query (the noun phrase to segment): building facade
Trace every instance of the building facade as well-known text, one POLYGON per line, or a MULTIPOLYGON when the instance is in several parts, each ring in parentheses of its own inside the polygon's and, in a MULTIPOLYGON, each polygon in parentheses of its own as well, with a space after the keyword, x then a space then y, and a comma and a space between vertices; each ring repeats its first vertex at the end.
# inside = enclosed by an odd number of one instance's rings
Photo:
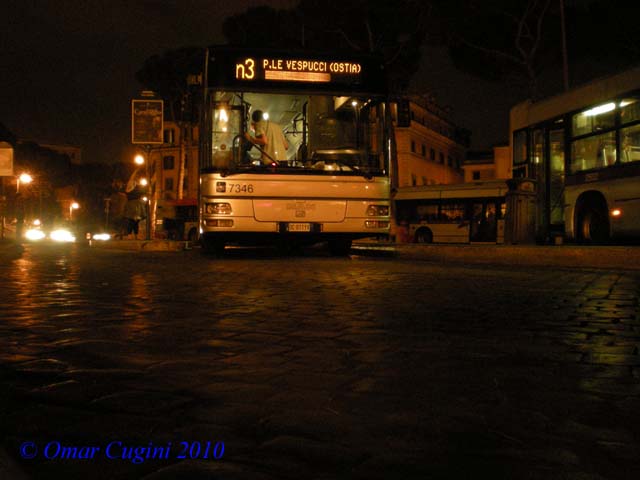
POLYGON ((470 182, 512 178, 511 155, 509 146, 495 146, 492 150, 482 151, 468 151, 463 166, 465 183, 470 182))
POLYGON ((464 180, 463 165, 466 150, 469 145, 470 133, 454 124, 448 119, 445 111, 426 97, 414 95, 398 100, 391 111, 394 118, 398 161, 398 187, 459 183, 464 180))
POLYGON ((197 201, 198 187, 198 127, 191 124, 179 125, 175 122, 164 122, 163 145, 151 149, 151 164, 154 168, 152 180, 155 184, 156 197, 159 203, 166 201, 189 200, 197 201))

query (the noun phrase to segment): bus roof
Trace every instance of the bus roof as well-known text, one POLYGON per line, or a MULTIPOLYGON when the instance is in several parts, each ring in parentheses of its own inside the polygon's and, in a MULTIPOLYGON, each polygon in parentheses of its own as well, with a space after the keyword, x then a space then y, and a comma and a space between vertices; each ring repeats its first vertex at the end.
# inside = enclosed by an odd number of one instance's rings
POLYGON ((505 180, 494 180, 496 181, 476 182, 442 185, 436 185, 409 187, 400 187, 394 197, 395 200, 412 200, 450 198, 486 198, 503 197, 509 189, 505 180))
POLYGON ((276 92, 305 91, 311 93, 359 94, 382 95, 387 94, 386 75, 381 57, 372 55, 330 54, 305 51, 284 51, 222 46, 213 46, 209 48, 207 86, 211 88, 258 92, 265 91, 276 92))
POLYGON ((520 103, 512 107, 510 114, 510 130, 513 131, 539 123, 598 104, 640 89, 640 66, 612 75, 597 79, 563 93, 534 102, 529 100, 520 103))

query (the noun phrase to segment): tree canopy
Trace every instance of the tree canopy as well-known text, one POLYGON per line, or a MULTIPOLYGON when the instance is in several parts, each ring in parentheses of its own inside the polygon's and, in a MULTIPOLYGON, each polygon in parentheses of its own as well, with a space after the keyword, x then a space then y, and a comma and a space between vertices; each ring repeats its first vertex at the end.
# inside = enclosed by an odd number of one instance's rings
POLYGON ((571 79, 574 72, 579 83, 621 69, 640 61, 640 31, 633 26, 638 7, 630 3, 601 0, 495 0, 489 2, 478 0, 441 0, 434 2, 434 14, 443 33, 442 37, 457 68, 490 80, 506 81, 508 85, 518 88, 528 97, 535 98, 555 91, 544 91, 539 80, 544 76, 554 75, 560 80, 563 70, 563 25, 565 34, 568 75, 571 79))
POLYGON ((246 12, 227 18, 223 24, 223 33, 229 44, 238 46, 267 47, 286 49, 308 49, 316 51, 366 53, 381 55, 384 60, 392 91, 400 91, 406 87, 412 74, 418 70, 421 53, 420 48, 425 38, 431 8, 429 2, 418 0, 397 0, 390 2, 359 0, 344 0, 340 2, 325 0, 302 0, 292 9, 276 9, 265 6, 250 8, 246 12))
POLYGON ((152 90, 166 101, 166 115, 169 120, 180 121, 191 115, 188 95, 189 91, 188 76, 201 74, 204 61, 204 47, 183 47, 150 57, 145 62, 143 66, 136 74, 136 79, 144 86, 152 90))
MULTIPOLYGON (((579 82, 640 62, 640 29, 635 28, 636 5, 617 1, 614 6, 607 0, 427 0, 396 0, 392 2, 377 0, 300 0, 294 7, 279 9, 265 5, 253 7, 223 20, 223 33, 229 45, 250 47, 378 54, 384 59, 392 93, 403 93, 408 86, 412 75, 419 69, 423 46, 428 44, 447 47, 456 67, 479 77, 504 82, 507 88, 514 88, 531 98, 555 92, 541 89, 541 76, 555 76, 558 80, 552 88, 557 89, 562 76, 563 50, 562 24, 564 19, 570 73, 576 72, 575 79, 579 82)), ((137 75, 139 82, 156 92, 168 102, 168 118, 180 121, 183 101, 188 90, 187 75, 201 73, 203 62, 203 48, 189 47, 174 50, 149 58, 137 75)))

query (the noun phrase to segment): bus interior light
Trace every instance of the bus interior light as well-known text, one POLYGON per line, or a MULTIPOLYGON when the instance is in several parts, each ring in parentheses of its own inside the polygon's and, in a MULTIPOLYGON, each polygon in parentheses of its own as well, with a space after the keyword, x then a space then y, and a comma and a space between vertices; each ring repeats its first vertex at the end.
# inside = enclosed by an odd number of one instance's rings
POLYGON ((588 116, 595 116, 612 111, 616 108, 616 104, 612 102, 605 104, 593 108, 583 112, 583 115, 588 116))

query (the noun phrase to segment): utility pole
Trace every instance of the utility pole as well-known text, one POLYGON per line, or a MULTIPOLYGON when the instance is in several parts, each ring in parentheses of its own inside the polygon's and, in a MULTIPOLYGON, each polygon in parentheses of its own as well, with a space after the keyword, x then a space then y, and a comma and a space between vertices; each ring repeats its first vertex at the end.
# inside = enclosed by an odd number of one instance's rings
POLYGON ((569 80, 568 57, 566 35, 565 17, 564 0, 559 0, 560 4, 561 33, 562 41, 563 72, 563 77, 564 91, 569 91, 569 80))
POLYGON ((146 175, 148 183, 146 204, 147 208, 146 223, 146 239, 151 240, 151 228, 155 226, 155 212, 157 201, 156 197, 155 178, 155 164, 151 166, 151 162, 156 160, 151 158, 151 153, 153 145, 162 145, 163 141, 164 103, 161 99, 156 99, 154 93, 150 91, 143 91, 140 99, 132 99, 132 144, 139 144, 143 146, 147 157, 144 160, 146 175))

